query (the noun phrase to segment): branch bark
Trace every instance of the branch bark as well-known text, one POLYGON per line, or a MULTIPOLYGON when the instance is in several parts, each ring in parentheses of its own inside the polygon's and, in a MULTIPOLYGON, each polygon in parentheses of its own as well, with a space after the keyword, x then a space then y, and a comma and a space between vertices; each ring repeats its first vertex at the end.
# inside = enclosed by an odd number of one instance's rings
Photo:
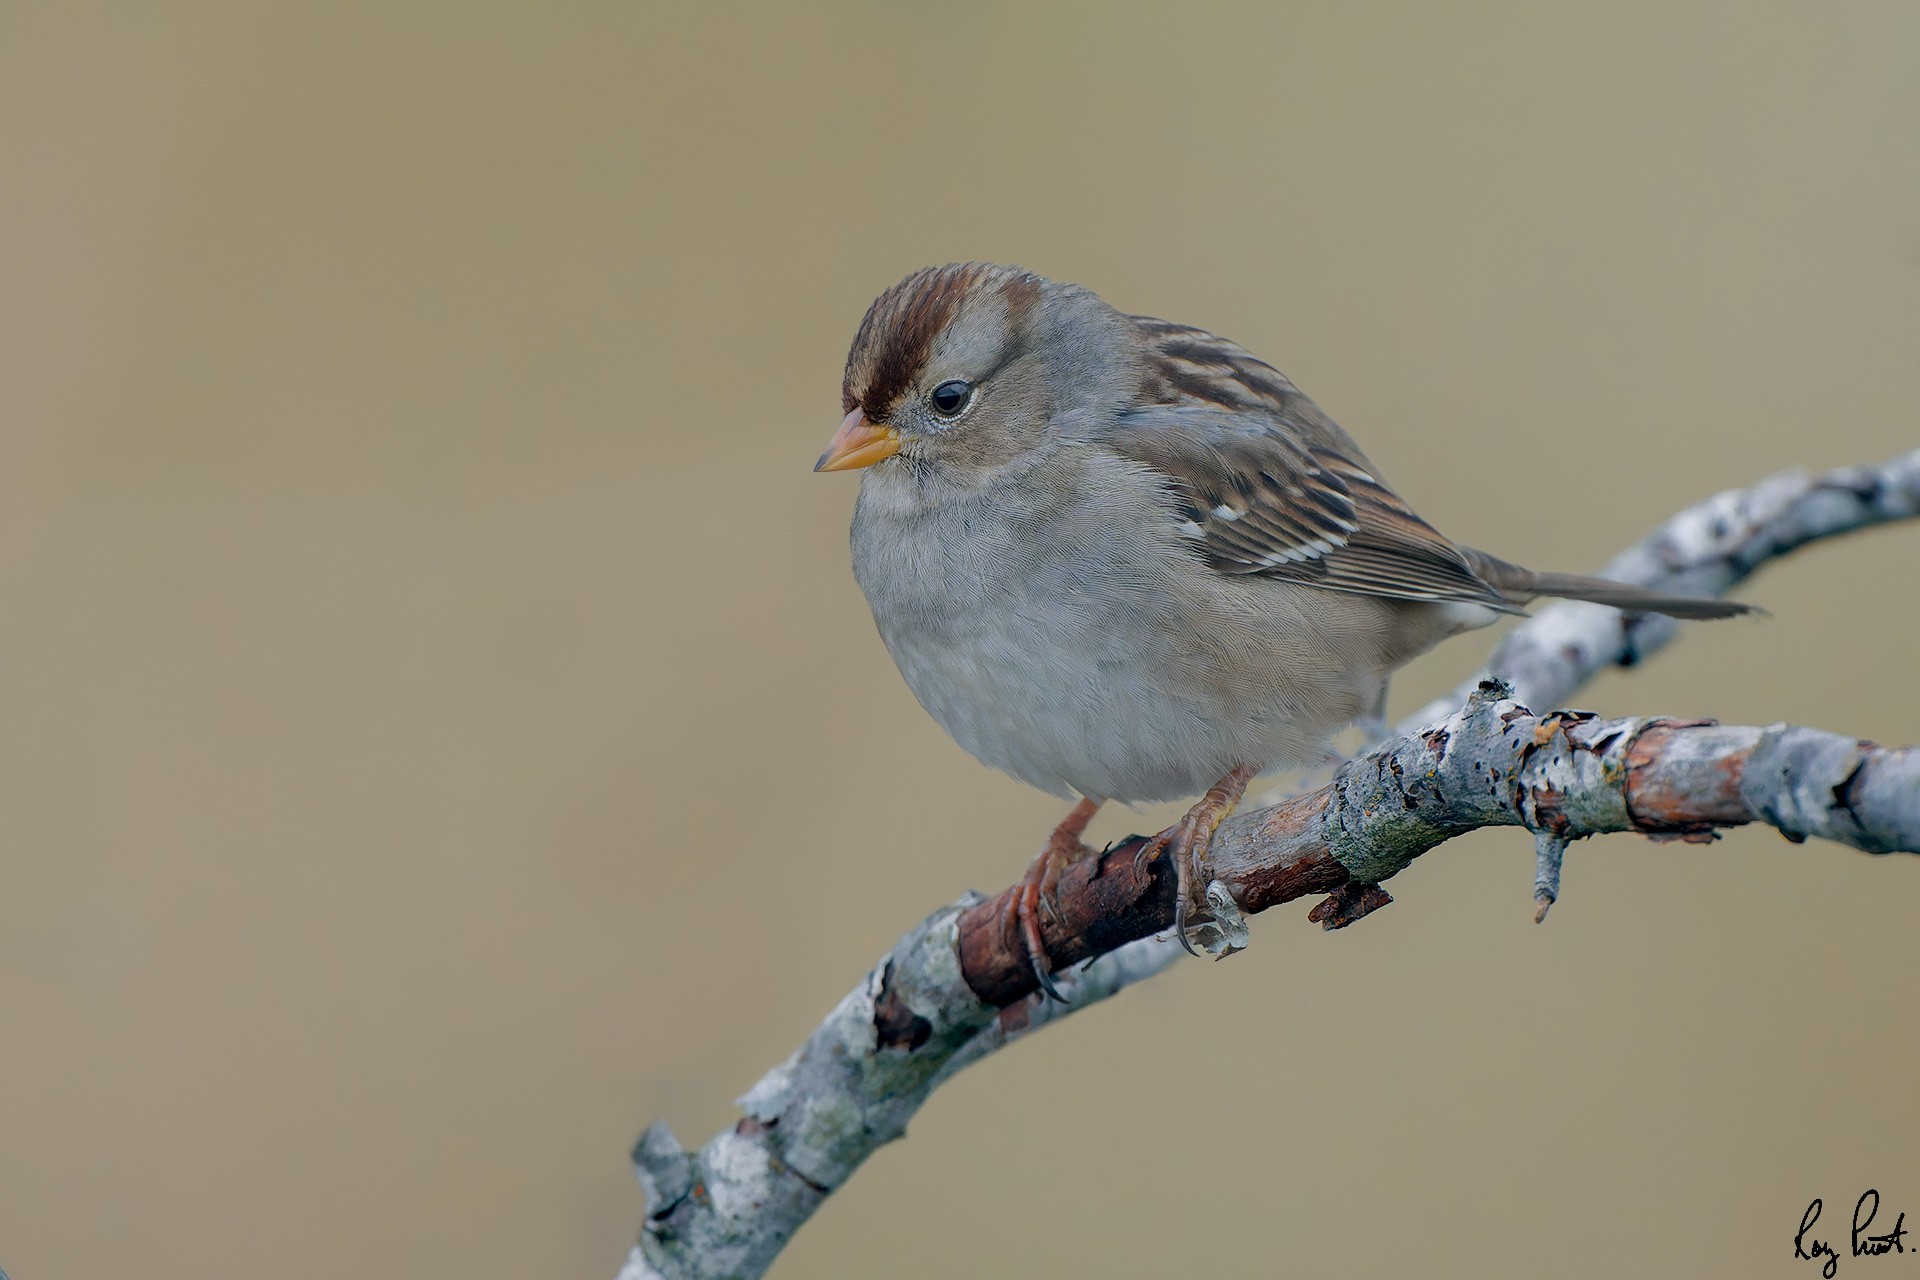
MULTIPOLYGON (((1672 622, 1569 601, 1545 609, 1510 634, 1489 666, 1504 679, 1480 679, 1412 716, 1400 735, 1350 763, 1324 788, 1224 823, 1213 843, 1214 885, 1224 915, 1252 914, 1308 894, 1329 894, 1309 918, 1339 929, 1392 900, 1378 884, 1454 835, 1484 826, 1522 826, 1536 833, 1542 913, 1557 891, 1558 857, 1570 839, 1629 830, 1664 839, 1709 840, 1718 828, 1762 821, 1796 842, 1814 836, 1873 852, 1920 852, 1920 755, 1796 726, 1747 727, 1651 718, 1605 719, 1570 710, 1536 715, 1524 702, 1559 703, 1606 665, 1636 661, 1672 639, 1672 622)), ((658 1122, 645 1132, 632 1153, 649 1211, 620 1280, 760 1276, 802 1223, 879 1145, 903 1135, 907 1121, 946 1077, 1009 1041, 1156 973, 1181 953, 1172 941, 1153 937, 1173 922, 1173 875, 1164 858, 1137 865, 1138 836, 1067 869, 1042 935, 1066 999, 1041 998, 1021 947, 998 926, 1003 898, 971 895, 936 912, 902 939, 794 1054, 740 1099, 744 1118, 691 1154, 658 1122)), ((1920 513, 1920 449, 1887 463, 1809 477, 1795 473, 1719 495, 1681 514, 1607 566, 1609 577, 1668 590, 1723 593, 1766 561, 1817 539, 1920 513)))
MULTIPOLYGON (((1798 726, 1749 727, 1650 718, 1604 719, 1576 710, 1538 715, 1511 698, 1508 685, 1490 680, 1478 686, 1464 709, 1421 732, 1399 737, 1346 765, 1332 783, 1304 796, 1231 819, 1216 834, 1211 855, 1214 874, 1242 913, 1253 914, 1311 893, 1331 894, 1311 917, 1329 928, 1341 928, 1391 900, 1377 886, 1447 839, 1481 827, 1521 826, 1557 844, 1609 832, 1637 832, 1659 838, 1709 840, 1718 828, 1763 821, 1797 843, 1812 835, 1876 853, 1920 851, 1920 749, 1884 747, 1798 726)), ((1070 964, 1172 926, 1174 875, 1163 859, 1135 867, 1136 838, 1068 869, 1056 898, 1059 919, 1043 921, 1042 937, 1056 966, 1070 964)), ((967 907, 958 920, 961 973, 973 993, 988 1004, 1002 1007, 1029 996, 1037 987, 1018 938, 1006 938, 1000 924, 1004 895, 967 907)))

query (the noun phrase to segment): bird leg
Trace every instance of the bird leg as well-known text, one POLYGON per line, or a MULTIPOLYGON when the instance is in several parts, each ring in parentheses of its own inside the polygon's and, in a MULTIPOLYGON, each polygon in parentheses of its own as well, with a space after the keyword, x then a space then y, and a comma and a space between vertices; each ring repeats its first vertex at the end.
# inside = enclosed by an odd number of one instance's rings
POLYGON ((1175 936, 1189 953, 1198 954, 1186 931, 1189 914, 1196 907, 1205 908, 1206 856, 1215 830, 1236 807, 1257 770, 1244 764, 1230 771, 1208 790, 1179 821, 1142 846, 1138 859, 1147 863, 1164 850, 1171 855, 1176 874, 1175 936))
POLYGON ((1084 797, 1055 828, 1042 851, 1030 865, 1002 913, 1002 929, 1007 932, 1017 929, 1040 988, 1056 1001, 1064 999, 1052 980, 1052 969, 1044 949, 1039 926, 1039 911, 1043 902, 1052 914, 1052 896, 1064 869, 1074 861, 1093 852, 1080 839, 1103 801, 1084 797))

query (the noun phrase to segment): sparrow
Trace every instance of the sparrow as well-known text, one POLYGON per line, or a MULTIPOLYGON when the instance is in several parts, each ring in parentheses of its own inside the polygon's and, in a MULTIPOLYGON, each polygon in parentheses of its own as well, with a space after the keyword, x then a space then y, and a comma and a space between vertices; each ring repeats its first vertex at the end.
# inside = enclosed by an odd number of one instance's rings
POLYGON ((1193 951, 1188 921, 1203 918, 1206 847, 1255 775, 1327 760, 1330 739, 1356 720, 1382 723, 1390 674, 1447 637, 1494 623, 1538 596, 1566 597, 1695 620, 1752 612, 1740 602, 1672 596, 1591 577, 1534 571, 1450 541, 1410 509, 1349 435, 1280 372, 1233 343, 1199 328, 1119 311, 1088 289, 1006 266, 966 263, 921 269, 879 295, 858 327, 841 381, 843 419, 814 470, 864 470, 850 532, 853 569, 887 649, 921 705, 972 756, 1022 781, 1076 802, 1021 880, 1003 927, 1023 945, 1041 987, 1058 998, 1037 920, 1065 865, 1091 852, 1080 839, 1102 801, 1143 802, 1205 794, 1140 854, 1173 857, 1177 883, 1175 933, 1193 951))

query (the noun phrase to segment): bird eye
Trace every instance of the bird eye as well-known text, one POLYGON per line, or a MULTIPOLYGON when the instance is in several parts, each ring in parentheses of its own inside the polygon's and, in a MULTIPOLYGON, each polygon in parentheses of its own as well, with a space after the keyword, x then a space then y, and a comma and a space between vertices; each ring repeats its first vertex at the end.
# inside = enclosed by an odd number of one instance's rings
POLYGON ((959 380, 949 380, 934 388, 929 397, 929 403, 935 412, 944 417, 954 417, 963 412, 970 402, 973 390, 969 383, 959 380))

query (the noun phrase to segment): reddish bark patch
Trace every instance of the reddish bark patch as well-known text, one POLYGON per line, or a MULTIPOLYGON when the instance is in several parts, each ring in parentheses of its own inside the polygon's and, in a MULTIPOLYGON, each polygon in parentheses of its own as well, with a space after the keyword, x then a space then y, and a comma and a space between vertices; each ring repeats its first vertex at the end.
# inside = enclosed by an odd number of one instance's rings
MULTIPOLYGON (((1077 860, 1063 871, 1053 896, 1053 909, 1039 911, 1042 942, 1056 970, 1157 932, 1172 922, 1175 878, 1169 859, 1162 855, 1140 866, 1135 857, 1146 838, 1136 836, 1099 854, 1077 860)), ((958 924, 960 965, 970 989, 983 1001, 1003 1009, 1038 989, 1028 956, 1012 922, 1011 895, 1020 891, 1017 885, 965 911, 958 924)))
POLYGON ((1344 928, 1393 902, 1391 895, 1377 884, 1358 884, 1350 883, 1341 886, 1311 910, 1307 919, 1330 931, 1344 928))
POLYGON ((1740 793, 1747 752, 1733 750, 1717 756, 1685 752, 1678 744, 1688 729, 1713 727, 1713 722, 1659 721, 1645 728, 1626 749, 1627 777, 1625 788, 1628 810, 1638 830, 1649 833, 1688 833, 1751 822, 1754 817, 1740 793))

